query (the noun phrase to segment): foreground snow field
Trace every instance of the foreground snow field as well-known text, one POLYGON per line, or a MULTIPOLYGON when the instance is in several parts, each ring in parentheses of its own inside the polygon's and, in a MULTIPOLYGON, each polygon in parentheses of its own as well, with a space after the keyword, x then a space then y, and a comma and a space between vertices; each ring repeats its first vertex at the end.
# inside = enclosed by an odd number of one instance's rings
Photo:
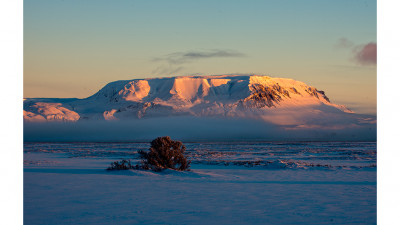
POLYGON ((288 144, 188 144, 188 153, 193 162, 191 171, 179 172, 168 170, 161 173, 134 170, 109 172, 105 170, 110 163, 121 158, 134 158, 134 151, 147 148, 148 144, 94 143, 59 143, 55 144, 37 143, 26 143, 24 149, 24 224, 376 224, 376 143, 310 143, 288 144))

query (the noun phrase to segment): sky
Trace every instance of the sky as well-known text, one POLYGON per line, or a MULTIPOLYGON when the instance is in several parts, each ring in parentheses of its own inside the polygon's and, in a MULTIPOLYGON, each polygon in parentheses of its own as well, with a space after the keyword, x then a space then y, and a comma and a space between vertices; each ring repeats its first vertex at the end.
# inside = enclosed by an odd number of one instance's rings
POLYGON ((376 1, 360 0, 314 0, 292 1, 284 0, 214 1, 204 0, 200 1, 180 0, 158 1, 108 0, 24 0, 24 98, 41 97, 84 98, 93 94, 111 81, 145 78, 192 75, 243 74, 257 74, 296 79, 324 91, 333 103, 345 105, 357 113, 376 114, 376 54, 377 26, 376 1))

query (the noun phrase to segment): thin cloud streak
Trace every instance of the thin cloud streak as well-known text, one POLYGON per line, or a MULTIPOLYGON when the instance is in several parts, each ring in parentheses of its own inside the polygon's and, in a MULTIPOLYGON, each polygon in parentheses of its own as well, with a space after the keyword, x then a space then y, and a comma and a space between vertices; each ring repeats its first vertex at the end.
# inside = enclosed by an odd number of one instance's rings
POLYGON ((156 69, 152 71, 152 74, 158 74, 169 75, 174 74, 180 72, 185 68, 181 66, 177 67, 173 66, 167 66, 163 65, 156 68, 156 69))
POLYGON ((213 58, 226 58, 243 57, 246 55, 240 52, 229 50, 222 50, 214 49, 216 50, 200 51, 199 51, 177 52, 166 55, 166 56, 153 59, 153 61, 157 62, 158 61, 162 61, 166 62, 170 64, 178 65, 188 63, 202 59, 213 58))
POLYGON ((348 39, 343 37, 339 39, 338 39, 337 43, 335 45, 336 48, 350 48, 354 46, 354 43, 348 39))

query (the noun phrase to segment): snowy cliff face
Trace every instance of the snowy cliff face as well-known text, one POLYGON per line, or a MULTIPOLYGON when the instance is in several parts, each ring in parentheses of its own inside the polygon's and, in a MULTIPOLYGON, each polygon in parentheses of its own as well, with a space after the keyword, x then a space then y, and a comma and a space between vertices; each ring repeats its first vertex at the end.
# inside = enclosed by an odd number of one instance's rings
POLYGON ((234 104, 247 102, 256 104, 257 108, 270 107, 280 107, 283 102, 286 106, 292 103, 316 104, 325 103, 329 104, 329 100, 325 95, 323 91, 320 91, 301 82, 289 79, 273 78, 265 76, 253 76, 215 76, 193 77, 179 77, 141 80, 121 81, 113 82, 107 85, 97 93, 89 98, 102 101, 115 102, 123 101, 128 102, 157 102, 158 104, 190 107, 203 103, 208 103, 213 102, 225 104, 229 103, 234 104))
POLYGON ((24 101, 24 121, 67 121, 90 120, 118 120, 177 116, 246 118, 259 119, 281 125, 300 125, 307 126, 307 121, 317 118, 332 117, 353 112, 342 106, 331 103, 325 93, 302 82, 288 79, 254 75, 221 75, 217 76, 198 76, 132 80, 111 82, 94 95, 85 99, 28 99, 24 101))

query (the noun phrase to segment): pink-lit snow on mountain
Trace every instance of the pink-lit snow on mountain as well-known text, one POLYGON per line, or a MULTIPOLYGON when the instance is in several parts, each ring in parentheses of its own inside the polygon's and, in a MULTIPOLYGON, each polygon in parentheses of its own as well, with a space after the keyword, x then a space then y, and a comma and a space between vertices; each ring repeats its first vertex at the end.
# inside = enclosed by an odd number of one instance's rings
POLYGON ((24 121, 70 121, 75 122, 81 120, 121 120, 160 117, 183 116, 228 118, 244 118, 257 119, 279 125, 293 125, 305 128, 312 125, 308 123, 313 120, 334 119, 353 112, 343 106, 332 103, 324 92, 299 81, 283 78, 273 78, 268 76, 254 75, 218 75, 214 76, 188 76, 164 78, 138 79, 112 82, 108 84, 95 94, 85 99, 25 99, 24 104, 24 121))

